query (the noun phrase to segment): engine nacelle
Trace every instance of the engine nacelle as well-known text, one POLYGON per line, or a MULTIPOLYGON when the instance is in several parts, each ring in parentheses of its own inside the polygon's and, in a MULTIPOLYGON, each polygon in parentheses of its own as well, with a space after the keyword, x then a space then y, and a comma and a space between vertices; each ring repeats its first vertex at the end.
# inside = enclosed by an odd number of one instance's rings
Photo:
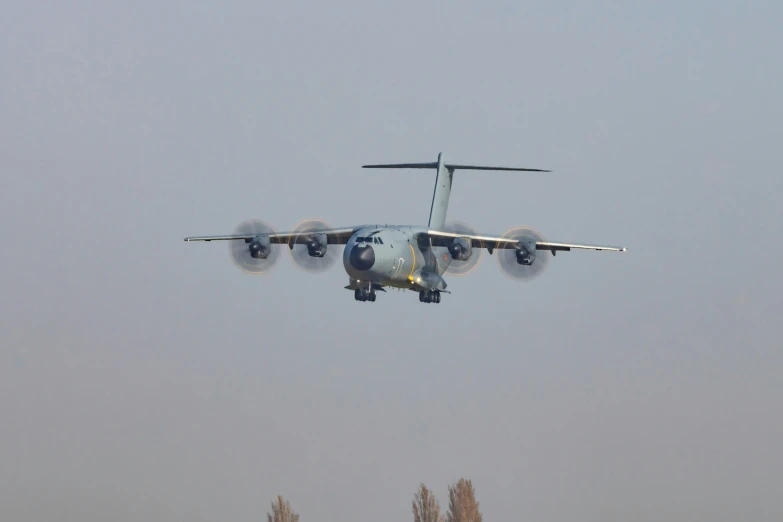
POLYGON ((248 247, 251 257, 255 259, 266 259, 271 252, 271 239, 267 236, 257 236, 250 240, 248 247))
POLYGON ((472 247, 470 239, 464 238, 456 238, 449 244, 448 249, 452 259, 459 261, 466 261, 472 256, 472 247))
POLYGON ((515 251, 516 255, 516 259, 518 264, 528 266, 532 265, 536 258, 536 254, 535 250, 529 250, 526 246, 522 246, 515 251))
POLYGON ((328 240, 326 234, 318 234, 310 237, 307 243, 308 255, 312 257, 325 257, 327 250, 327 246, 328 240))

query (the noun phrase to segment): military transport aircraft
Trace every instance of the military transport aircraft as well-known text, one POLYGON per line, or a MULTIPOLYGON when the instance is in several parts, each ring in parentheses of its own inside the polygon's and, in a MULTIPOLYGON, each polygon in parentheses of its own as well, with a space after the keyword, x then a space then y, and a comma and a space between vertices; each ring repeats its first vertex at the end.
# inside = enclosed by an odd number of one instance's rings
POLYGON ((445 223, 454 172, 458 170, 483 170, 550 172, 538 169, 480 166, 449 163, 441 152, 437 162, 367 165, 362 168, 399 169, 436 169, 436 178, 428 226, 364 225, 333 229, 325 222, 313 219, 301 221, 291 232, 278 233, 262 221, 250 220, 240 224, 232 235, 186 237, 184 241, 229 241, 231 256, 240 269, 251 274, 265 273, 275 265, 280 255, 280 248, 272 245, 287 245, 292 259, 299 267, 312 272, 319 272, 330 267, 339 255, 338 245, 344 245, 343 264, 350 281, 345 288, 354 291, 355 301, 374 302, 378 292, 393 287, 419 292, 419 302, 440 303, 442 292, 449 293, 443 275, 466 275, 477 267, 484 248, 491 255, 496 249, 499 266, 504 273, 513 279, 528 280, 540 275, 556 252, 578 249, 625 251, 624 247, 600 246, 546 241, 539 233, 528 227, 514 227, 501 236, 478 235, 467 225, 457 222, 445 223))

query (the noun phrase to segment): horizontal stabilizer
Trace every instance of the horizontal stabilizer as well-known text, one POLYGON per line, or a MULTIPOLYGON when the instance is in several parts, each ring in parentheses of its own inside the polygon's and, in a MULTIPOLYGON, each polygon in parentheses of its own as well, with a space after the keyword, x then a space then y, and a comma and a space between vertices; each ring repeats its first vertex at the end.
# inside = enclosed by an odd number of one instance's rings
MULTIPOLYGON (((505 167, 480 166, 476 165, 467 165, 444 163, 443 166, 450 171, 459 170, 472 170, 495 171, 519 171, 542 172, 551 172, 550 170, 527 168, 505 167)), ((437 162, 429 163, 409 163, 363 165, 362 168, 387 169, 403 169, 407 168, 414 169, 435 169, 439 166, 437 162)))
POLYGON ((526 168, 504 167, 481 166, 467 165, 462 165, 452 164, 446 163, 445 167, 450 170, 474 170, 497 171, 520 171, 543 172, 552 172, 549 170, 526 168))
POLYGON ((425 169, 433 168, 437 168, 438 164, 435 162, 431 162, 429 163, 412 163, 390 164, 362 165, 362 168, 402 168, 425 169))

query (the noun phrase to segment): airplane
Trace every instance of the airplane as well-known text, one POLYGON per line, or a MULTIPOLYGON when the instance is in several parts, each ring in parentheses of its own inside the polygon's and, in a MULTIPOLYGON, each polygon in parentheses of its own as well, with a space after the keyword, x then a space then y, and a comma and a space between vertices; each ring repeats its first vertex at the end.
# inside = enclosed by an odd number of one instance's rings
POLYGON ((231 235, 185 237, 185 241, 228 241, 232 258, 240 269, 249 274, 265 274, 277 263, 281 248, 272 245, 287 245, 292 259, 301 269, 318 273, 330 267, 339 256, 339 246, 344 245, 342 261, 350 283, 343 288, 353 290, 356 302, 375 302, 378 292, 393 288, 418 292, 420 303, 441 303, 441 293, 450 293, 443 274, 459 276, 470 274, 477 267, 484 249, 491 255, 496 251, 499 265, 503 273, 515 280, 530 280, 541 274, 555 253, 574 249, 626 251, 625 247, 592 245, 547 241, 534 229, 524 226, 512 228, 502 236, 478 235, 471 227, 459 222, 445 222, 454 173, 458 170, 551 172, 541 169, 484 166, 449 163, 441 152, 436 162, 362 165, 369 169, 436 169, 436 175, 428 226, 394 225, 362 225, 334 229, 322 220, 310 219, 299 222, 291 232, 278 233, 261 220, 251 220, 241 223, 231 235))

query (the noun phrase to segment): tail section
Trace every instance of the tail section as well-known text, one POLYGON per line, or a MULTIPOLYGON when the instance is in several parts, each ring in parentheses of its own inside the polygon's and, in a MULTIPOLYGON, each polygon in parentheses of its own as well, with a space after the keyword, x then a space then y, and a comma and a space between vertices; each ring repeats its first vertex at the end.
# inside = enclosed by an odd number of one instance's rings
POLYGON ((453 177, 454 169, 446 166, 444 159, 444 155, 441 151, 438 156, 438 160, 436 166, 437 170, 432 202, 428 226, 429 228, 442 229, 445 225, 446 217, 450 194, 453 177))
POLYGON ((435 229, 444 229, 447 211, 454 171, 458 169, 467 170, 523 171, 542 172, 549 172, 548 170, 524 168, 465 165, 446 163, 444 153, 439 153, 437 162, 431 163, 411 163, 364 165, 363 168, 393 168, 436 169, 436 178, 428 227, 435 229))

